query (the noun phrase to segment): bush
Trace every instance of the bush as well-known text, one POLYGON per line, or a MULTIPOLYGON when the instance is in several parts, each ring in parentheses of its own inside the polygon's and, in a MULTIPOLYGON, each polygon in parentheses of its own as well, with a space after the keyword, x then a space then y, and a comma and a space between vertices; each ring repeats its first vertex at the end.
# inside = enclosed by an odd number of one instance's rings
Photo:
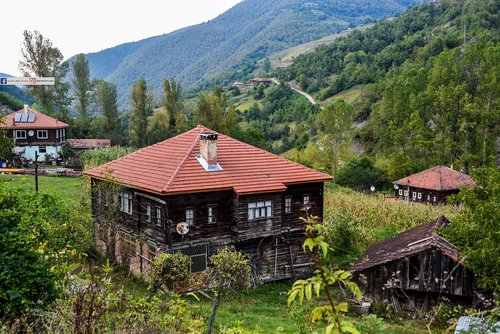
POLYGON ((151 265, 150 272, 148 276, 150 287, 153 291, 157 291, 161 289, 166 289, 176 291, 182 290, 189 281, 190 275, 189 266, 190 260, 188 256, 180 253, 175 253, 173 254, 162 254, 156 257, 151 265))
POLYGON ((388 184, 387 172, 374 166, 373 162, 367 157, 363 157, 358 159, 354 159, 348 162, 338 173, 336 177, 336 182, 340 185, 349 187, 359 191, 366 190, 373 186, 377 189, 383 189, 387 187, 389 183, 388 184))

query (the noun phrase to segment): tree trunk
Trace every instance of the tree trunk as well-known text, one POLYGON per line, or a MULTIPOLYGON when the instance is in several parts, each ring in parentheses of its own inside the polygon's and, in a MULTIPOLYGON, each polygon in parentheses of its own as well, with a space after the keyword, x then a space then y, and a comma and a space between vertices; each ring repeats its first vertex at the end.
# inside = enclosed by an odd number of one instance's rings
POLYGON ((214 300, 214 304, 213 309, 211 314, 209 323, 208 328, 207 334, 212 334, 212 331, 214 322, 216 315, 217 310, 219 306, 221 297, 222 289, 222 284, 220 284, 217 291, 217 294, 214 300))

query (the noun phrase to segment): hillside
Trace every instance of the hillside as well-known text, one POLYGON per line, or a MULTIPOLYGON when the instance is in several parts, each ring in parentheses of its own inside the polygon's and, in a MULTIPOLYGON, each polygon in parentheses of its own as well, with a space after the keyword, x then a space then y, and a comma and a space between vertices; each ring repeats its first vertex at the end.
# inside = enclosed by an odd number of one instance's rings
POLYGON ((327 1, 323 0, 285 0, 277 1, 255 0, 245 0, 211 21, 181 29, 171 33, 121 45, 87 55, 91 72, 94 77, 108 80, 117 85, 119 94, 119 105, 128 106, 128 99, 131 82, 143 77, 154 89, 159 90, 163 80, 172 77, 186 86, 211 78, 224 72, 243 72, 253 69, 255 61, 275 52, 332 34, 357 25, 391 16, 422 0, 386 0, 375 2, 367 0, 348 1, 344 0, 327 1))
POLYGON ((288 157, 334 174, 336 166, 341 166, 361 153, 367 155, 394 180, 438 164, 451 166, 468 171, 477 166, 495 166, 499 160, 500 115, 498 111, 500 88, 497 77, 500 72, 500 7, 499 1, 443 0, 424 4, 412 8, 399 18, 379 22, 365 31, 354 31, 346 37, 339 38, 329 45, 322 45, 313 52, 296 57, 291 65, 276 72, 280 80, 296 85, 314 96, 325 109, 309 121, 313 125, 308 132, 311 139, 304 148, 295 147, 287 153, 288 157), (339 129, 338 124, 349 124, 339 129))

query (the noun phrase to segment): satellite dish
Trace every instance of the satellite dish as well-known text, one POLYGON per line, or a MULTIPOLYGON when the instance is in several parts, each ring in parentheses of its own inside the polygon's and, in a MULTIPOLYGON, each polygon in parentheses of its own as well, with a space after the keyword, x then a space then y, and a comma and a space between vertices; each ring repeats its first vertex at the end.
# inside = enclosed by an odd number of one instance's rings
POLYGON ((176 225, 176 232, 181 235, 184 235, 188 233, 189 231, 189 225, 185 222, 181 222, 176 225))
POLYGON ((394 187, 393 185, 394 189, 398 190, 399 189, 399 185, 395 184, 394 183, 394 187))
POLYGON ((28 136, 32 137, 33 135, 34 137, 34 131, 33 130, 29 130, 28 132, 28 136))
POLYGON ((371 192, 374 192, 375 191, 375 187, 373 186, 371 186, 370 189, 371 192))

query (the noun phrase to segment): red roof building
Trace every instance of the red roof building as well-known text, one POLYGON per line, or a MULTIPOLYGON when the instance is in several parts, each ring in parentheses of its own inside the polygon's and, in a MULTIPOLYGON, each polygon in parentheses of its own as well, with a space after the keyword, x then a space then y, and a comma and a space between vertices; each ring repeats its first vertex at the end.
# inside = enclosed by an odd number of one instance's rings
POLYGON ((77 155, 86 150, 93 149, 106 148, 111 146, 111 140, 109 139, 67 139, 67 143, 74 149, 77 155))
POLYGON ((445 166, 439 165, 398 180, 393 182, 396 193, 396 197, 417 202, 424 202, 436 204, 445 202, 446 198, 450 195, 458 193, 461 187, 473 187, 475 183, 470 176, 445 166))
POLYGON ((311 270, 312 261, 304 255, 301 246, 304 239, 305 225, 300 218, 306 215, 306 210, 312 215, 323 217, 323 184, 332 177, 285 159, 222 134, 218 134, 202 126, 198 127, 175 137, 137 151, 124 157, 85 172, 92 179, 94 216, 98 226, 105 226, 102 203, 106 202, 101 186, 110 180, 121 186, 118 205, 122 215, 121 237, 134 241, 135 253, 130 267, 137 272, 146 265, 140 260, 148 257, 146 249, 167 252, 180 251, 191 256, 193 272, 206 269, 206 258, 224 245, 232 245, 248 254, 265 277, 270 280, 291 277, 311 270), (144 236, 141 246, 139 232, 144 236))
POLYGON ((0 128, 7 130, 7 135, 15 140, 15 151, 28 159, 35 160, 35 153, 39 154, 39 159, 43 161, 47 157, 54 158, 58 158, 61 150, 61 145, 66 141, 66 132, 67 124, 49 116, 30 108, 27 104, 23 109, 11 113, 3 118, 0 128))

